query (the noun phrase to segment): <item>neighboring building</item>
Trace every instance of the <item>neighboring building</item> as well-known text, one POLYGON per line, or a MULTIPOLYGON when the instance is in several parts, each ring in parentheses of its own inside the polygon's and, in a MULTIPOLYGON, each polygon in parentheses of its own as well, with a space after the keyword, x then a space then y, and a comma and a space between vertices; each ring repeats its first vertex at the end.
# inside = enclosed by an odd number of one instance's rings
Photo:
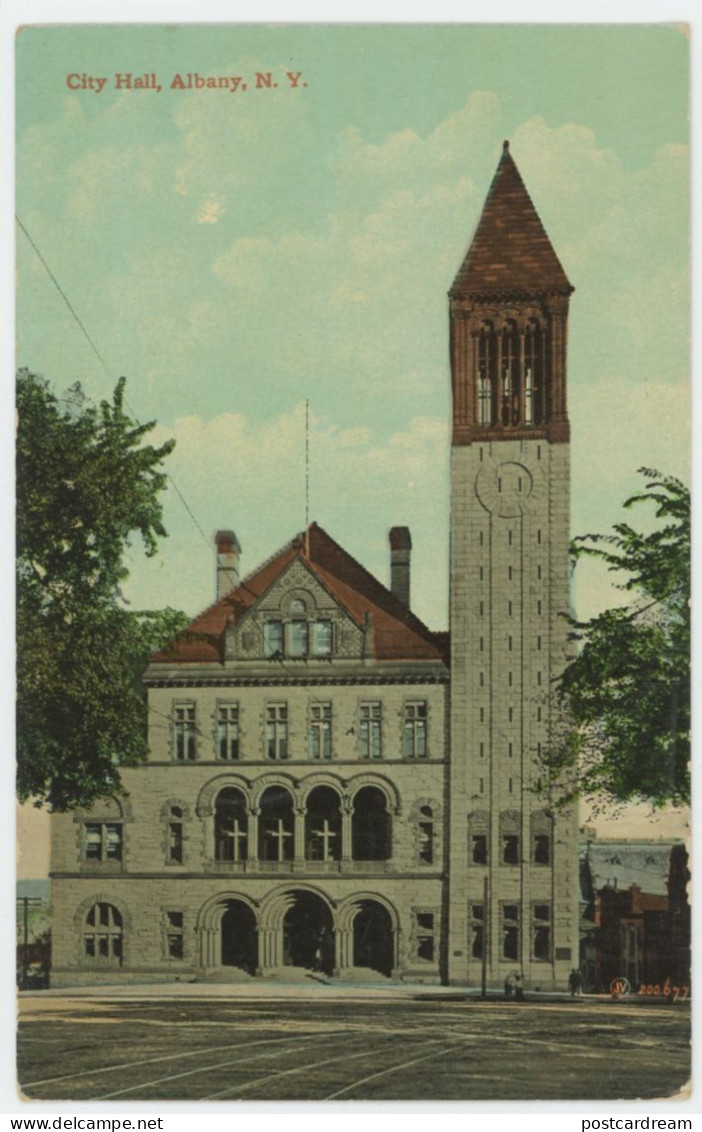
POLYGON ((315 523, 241 582, 239 576, 240 546, 232 531, 217 532, 217 600, 170 649, 154 656, 145 676, 149 699, 149 757, 145 766, 122 772, 126 795, 53 820, 54 982, 139 981, 239 971, 254 975, 310 966, 341 977, 391 976, 426 982, 500 986, 509 972, 522 969, 526 985, 565 987, 578 947, 577 827, 574 812, 551 808, 539 789, 539 759, 559 729, 549 691, 565 660, 568 592, 569 429, 566 411, 566 321, 570 286, 505 145, 477 231, 450 294, 453 437, 450 636, 430 631, 409 611, 411 536, 404 526, 390 531, 391 587, 387 590, 315 523))
POLYGON ((27 879, 16 881, 16 947, 17 981, 19 986, 40 986, 46 984, 51 961, 51 909, 50 904, 51 882, 47 879, 27 879))
POLYGON ((681 987, 690 984, 690 909, 687 897, 687 886, 690 876, 687 866, 687 852, 683 844, 671 840, 651 841, 625 839, 589 840, 581 846, 581 887, 585 910, 581 927, 581 967, 588 988, 607 991, 614 979, 626 977, 635 993, 641 985, 662 987, 666 982, 681 987))

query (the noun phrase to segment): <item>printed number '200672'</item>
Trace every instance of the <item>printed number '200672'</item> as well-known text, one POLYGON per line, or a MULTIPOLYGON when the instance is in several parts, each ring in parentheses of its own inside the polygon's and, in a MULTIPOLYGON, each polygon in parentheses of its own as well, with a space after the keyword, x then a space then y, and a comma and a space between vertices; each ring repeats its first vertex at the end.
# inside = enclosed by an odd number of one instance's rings
POLYGON ((680 1000, 684 1001, 689 997, 690 987, 687 985, 671 985, 670 979, 666 979, 663 984, 648 984, 640 983, 637 994, 656 997, 667 997, 672 996, 674 1002, 680 1000))

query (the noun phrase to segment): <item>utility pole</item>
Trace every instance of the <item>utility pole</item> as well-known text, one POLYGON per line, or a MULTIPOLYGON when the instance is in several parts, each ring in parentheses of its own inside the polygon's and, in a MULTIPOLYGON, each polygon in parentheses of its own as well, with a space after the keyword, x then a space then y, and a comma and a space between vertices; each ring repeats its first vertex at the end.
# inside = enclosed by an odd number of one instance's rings
POLYGON ((489 939, 488 932, 489 919, 488 896, 488 879, 485 875, 483 886, 483 936, 482 959, 481 986, 481 996, 484 1000, 487 995, 487 959, 489 939))

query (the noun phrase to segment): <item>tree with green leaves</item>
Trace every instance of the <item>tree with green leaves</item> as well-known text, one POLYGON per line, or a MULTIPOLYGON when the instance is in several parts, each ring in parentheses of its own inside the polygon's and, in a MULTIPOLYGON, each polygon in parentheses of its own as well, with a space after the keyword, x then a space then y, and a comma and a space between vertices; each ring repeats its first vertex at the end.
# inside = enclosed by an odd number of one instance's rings
POLYGON ((574 729, 560 746, 556 743, 546 758, 552 775, 565 774, 570 794, 599 795, 616 802, 645 801, 655 807, 690 802, 690 492, 680 480, 649 469, 639 469, 648 481, 644 489, 625 501, 627 510, 642 504, 653 505, 659 524, 648 535, 625 522, 618 523, 611 534, 584 535, 573 542, 573 557, 591 556, 603 562, 618 578, 617 586, 631 598, 626 604, 608 610, 586 622, 572 621, 572 639, 580 646, 560 680, 559 691, 574 729))
POLYGON ((159 538, 165 537, 160 496, 168 480, 161 465, 175 445, 171 440, 157 448, 143 442, 154 423, 138 424, 124 409, 124 379, 120 379, 109 402, 90 404, 77 384, 59 398, 45 380, 24 369, 17 376, 17 793, 22 802, 30 797, 57 810, 88 804, 100 795, 120 790, 120 767, 139 764, 146 755, 146 708, 140 678, 151 651, 165 644, 187 624, 186 616, 173 610, 130 612, 119 588, 128 575, 123 558, 135 534, 141 537, 147 556, 155 555, 159 538))

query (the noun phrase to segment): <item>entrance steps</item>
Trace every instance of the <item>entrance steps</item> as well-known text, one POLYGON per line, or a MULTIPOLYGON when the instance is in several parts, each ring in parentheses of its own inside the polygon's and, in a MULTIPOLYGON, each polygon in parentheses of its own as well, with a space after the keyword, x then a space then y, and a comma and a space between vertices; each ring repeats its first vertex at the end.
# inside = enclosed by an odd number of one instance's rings
POLYGON ((316 983, 331 985, 365 985, 384 986, 392 985, 392 979, 374 969, 358 967, 346 969, 341 977, 334 977, 321 972, 315 972, 302 967, 286 966, 269 971, 262 977, 251 975, 242 969, 231 966, 223 966, 198 977, 197 983, 259 985, 263 982, 270 983, 309 985, 316 983))

